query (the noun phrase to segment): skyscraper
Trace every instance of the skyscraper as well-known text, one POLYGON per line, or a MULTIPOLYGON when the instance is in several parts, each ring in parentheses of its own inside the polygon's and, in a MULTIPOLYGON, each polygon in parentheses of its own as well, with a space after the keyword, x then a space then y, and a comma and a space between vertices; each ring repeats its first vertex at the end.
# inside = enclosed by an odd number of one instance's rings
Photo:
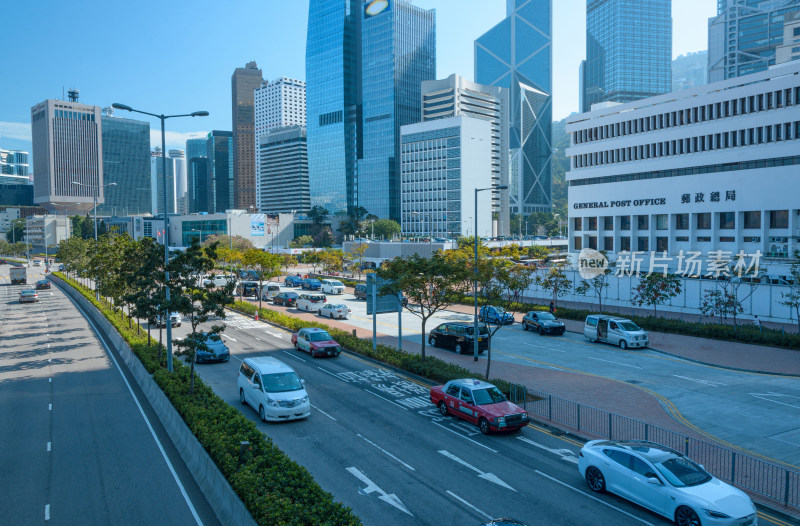
POLYGON ((400 126, 419 122, 421 114, 421 81, 435 79, 436 70, 435 49, 435 10, 426 10, 415 6, 405 0, 383 1, 365 2, 362 26, 362 54, 363 154, 358 163, 358 205, 380 218, 400 219, 400 126))
POLYGON ((260 211, 266 213, 288 213, 294 211, 308 211, 310 207, 306 130, 304 126, 287 126, 273 129, 260 136, 259 154, 261 158, 259 180, 260 201, 261 205, 260 211))
POLYGON ((104 203, 101 120, 100 107, 77 103, 77 90, 70 90, 71 101, 53 100, 48 99, 32 107, 31 112, 33 157, 35 171, 34 184, 34 202, 51 211, 59 210, 58 205, 71 204, 76 211, 87 211, 93 208, 95 194, 99 205, 104 203), (77 186, 73 180, 82 184, 77 186))
POLYGON ((587 0, 586 15, 586 60, 583 79, 584 87, 582 112, 590 111, 592 104, 608 101, 623 103, 671 92, 672 21, 671 16, 671 0, 587 0))
POLYGON ((187 171, 187 213, 193 213, 208 212, 210 208, 209 203, 209 180, 208 159, 205 157, 193 157, 188 160, 187 171))
POLYGON ((718 0, 717 16, 709 19, 708 42, 708 79, 709 83, 762 71, 775 64, 776 48, 783 44, 783 30, 784 20, 789 18, 790 13, 800 11, 800 0, 718 0))
POLYGON ((506 18, 475 41, 475 74, 477 83, 508 88, 510 104, 509 123, 509 200, 511 212, 523 214, 551 210, 552 110, 552 31, 551 0, 508 0, 506 18))
POLYGON ((102 154, 104 178, 106 183, 117 183, 105 189, 105 202, 97 208, 98 215, 128 215, 152 213, 150 153, 150 123, 144 121, 115 117, 112 108, 104 108, 102 118, 102 154))
POLYGON ((15 150, 8 150, 0 148, 0 175, 14 175, 27 178, 29 175, 29 154, 27 151, 15 150))
POLYGON ((186 141, 186 157, 189 162, 193 158, 207 158, 207 137, 200 138, 191 138, 186 141))
POLYGON ((214 130, 208 133, 207 145, 208 193, 208 213, 223 213, 227 210, 236 208, 234 204, 233 149, 233 132, 214 130))
POLYGON ((233 141, 233 200, 235 208, 246 209, 256 206, 255 191, 255 146, 254 123, 254 90, 260 87, 263 80, 261 70, 257 68, 256 61, 251 61, 243 68, 236 68, 232 76, 232 119, 233 141))
POLYGON ((151 153, 150 162, 150 169, 151 177, 150 181, 151 189, 151 204, 154 215, 162 214, 164 210, 164 177, 163 168, 166 167, 167 209, 167 213, 172 214, 176 213, 176 191, 174 171, 174 165, 168 157, 166 163, 162 164, 162 152, 160 147, 156 147, 151 153))
POLYGON ((184 214, 187 213, 187 164, 184 150, 178 149, 171 149, 169 152, 169 159, 172 164, 175 181, 175 197, 176 213, 184 214))
POLYGON ((311 204, 325 207, 331 212, 350 210, 356 205, 358 186, 357 161, 362 151, 361 112, 361 46, 362 2, 358 0, 310 0, 306 46, 307 134, 311 204))

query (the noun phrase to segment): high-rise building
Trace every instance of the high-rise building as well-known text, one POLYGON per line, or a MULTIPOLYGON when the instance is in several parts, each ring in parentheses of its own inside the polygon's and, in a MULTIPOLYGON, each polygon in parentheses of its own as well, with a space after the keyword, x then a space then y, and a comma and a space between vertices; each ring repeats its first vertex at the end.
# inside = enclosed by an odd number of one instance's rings
POLYGON ((262 72, 257 66, 255 61, 251 61, 243 68, 236 68, 231 78, 232 88, 232 119, 233 141, 233 201, 236 208, 241 209, 247 209, 256 205, 255 193, 255 146, 254 123, 254 90, 260 87, 263 81, 262 72))
POLYGON ((150 124, 144 121, 115 117, 111 108, 104 108, 102 118, 102 155, 105 184, 114 183, 116 185, 105 188, 105 202, 97 208, 98 215, 134 215, 152 213, 152 207, 150 153, 150 124))
POLYGON ((98 205, 104 202, 101 117, 100 107, 78 103, 78 90, 70 90, 70 101, 48 99, 32 107, 31 112, 33 156, 34 166, 34 202, 51 211, 57 211, 60 205, 73 204, 75 211, 87 211, 93 208, 96 196, 98 205), (73 184, 73 180, 81 184, 73 184))
POLYGON ((776 64, 781 64, 793 61, 800 60, 800 10, 793 13, 791 16, 787 15, 784 21, 784 30, 782 43, 776 49, 776 64))
POLYGON ((164 210, 164 166, 166 169, 167 207, 167 213, 172 214, 176 213, 176 204, 175 197, 176 193, 174 171, 174 166, 170 158, 162 159, 162 152, 160 147, 156 147, 151 153, 150 161, 151 185, 151 204, 154 215, 162 214, 164 210))
POLYGON ((381 1, 375 0, 364 4, 361 38, 362 54, 362 109, 363 154, 358 161, 358 181, 357 204, 378 217, 400 220, 400 126, 419 122, 421 114, 421 81, 435 79, 436 69, 435 40, 435 9, 428 10, 412 5, 408 0, 381 1))
POLYGON ((176 213, 184 214, 187 213, 187 164, 184 150, 178 149, 173 149, 169 151, 169 159, 172 164, 175 181, 175 189, 176 213))
POLYGON ((583 112, 590 111, 591 105, 602 102, 625 103, 670 92, 671 88, 672 21, 671 14, 671 0, 587 0, 586 11, 586 61, 584 72, 583 112))
MULTIPOLYGON (((261 87, 255 90, 255 123, 256 177, 256 206, 259 211, 272 211, 265 208, 261 200, 263 183, 259 179, 262 172, 260 145, 260 137, 270 131, 279 128, 287 126, 303 126, 304 157, 305 155, 306 96, 306 85, 304 81, 283 77, 270 82, 264 81, 261 87)), ((307 160, 306 162, 306 185, 307 183, 307 160)))
POLYGON ((29 175, 29 155, 27 151, 15 150, 8 150, 0 148, 0 175, 13 175, 27 178, 29 175))
POLYGON ((511 213, 527 214, 551 210, 552 110, 552 29, 551 0, 509 0, 507 4, 507 17, 475 41, 475 75, 477 83, 509 89, 509 207, 511 213))
POLYGON ((208 213, 222 213, 228 210, 236 208, 234 204, 234 163, 233 132, 214 130, 208 133, 207 150, 207 157, 208 213))
POLYGON ((201 138, 191 138, 186 141, 186 159, 189 161, 194 158, 207 158, 207 140, 206 136, 201 138))
POLYGON ((306 52, 307 114, 307 132, 311 204, 327 208, 331 213, 352 209, 356 206, 358 186, 357 161, 362 152, 361 113, 361 27, 364 15, 363 0, 310 0, 309 7, 306 52))
POLYGON ((261 206, 260 210, 265 213, 289 213, 295 211, 306 211, 311 209, 306 137, 306 129, 302 126, 286 126, 288 127, 275 128, 260 136, 259 152, 260 156, 259 190, 261 206))
POLYGON ((717 16, 709 18, 708 41, 708 82, 714 82, 766 70, 770 66, 775 64, 777 47, 783 44, 783 30, 784 20, 793 13, 800 10, 800 0, 718 0, 717 16))
MULTIPOLYGON (((484 187, 494 185, 509 185, 508 157, 509 102, 507 89, 494 86, 486 86, 469 81, 458 75, 454 74, 443 80, 424 81, 421 85, 422 97, 422 121, 427 121, 463 115, 489 121, 491 125, 491 143, 484 146, 491 151, 491 170, 480 184, 484 187)), ((508 191, 497 190, 492 192, 492 211, 497 219, 497 235, 510 235, 508 191)))
POLYGON ((209 203, 209 195, 210 191, 208 161, 207 157, 193 157, 188 160, 187 173, 187 213, 193 213, 208 212, 210 208, 209 203))

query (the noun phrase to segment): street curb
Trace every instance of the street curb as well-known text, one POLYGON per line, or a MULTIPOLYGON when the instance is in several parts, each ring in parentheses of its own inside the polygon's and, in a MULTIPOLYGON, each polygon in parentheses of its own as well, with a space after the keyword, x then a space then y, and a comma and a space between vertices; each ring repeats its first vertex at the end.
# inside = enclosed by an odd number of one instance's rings
POLYGON ((161 422, 174 445, 220 522, 224 524, 247 526, 253 526, 257 524, 245 506, 216 465, 185 423, 183 419, 122 337, 106 318, 80 293, 53 274, 48 277, 58 285, 61 290, 82 307, 101 333, 103 337, 120 357, 146 397, 149 403, 161 422))

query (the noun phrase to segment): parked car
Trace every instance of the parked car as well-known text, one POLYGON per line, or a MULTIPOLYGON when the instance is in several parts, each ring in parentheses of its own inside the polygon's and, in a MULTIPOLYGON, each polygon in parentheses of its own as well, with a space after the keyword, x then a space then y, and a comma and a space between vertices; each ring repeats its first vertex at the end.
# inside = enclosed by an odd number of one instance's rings
POLYGON ((655 443, 643 441, 624 441, 594 440, 586 443, 579 452, 578 469, 592 491, 599 492, 608 491, 649 509, 680 525, 755 525, 757 521, 756 510, 750 497, 740 490, 718 480, 689 458, 670 448, 655 443))
POLYGON ((237 283, 235 289, 235 295, 243 297, 249 297, 258 298, 259 288, 259 283, 255 281, 243 281, 237 283))
POLYGON ((280 286, 276 283, 266 283, 261 288, 260 296, 263 301, 269 301, 280 293, 280 286))
POLYGON ((237 378, 240 402, 245 405, 249 405, 257 411, 262 421, 279 421, 301 419, 310 416, 310 404, 308 394, 303 386, 304 382, 290 366, 272 357, 255 357, 245 359, 241 364, 237 378))
POLYGON ((43 264, 42 260, 36 259, 35 258, 32 262, 32 266, 36 267, 40 266, 44 265, 43 264))
POLYGON ((346 305, 342 304, 325 304, 318 312, 319 315, 325 317, 341 319, 346 319, 350 317, 351 311, 346 305))
POLYGON ((326 296, 322 294, 304 293, 299 296, 296 303, 296 309, 308 312, 315 312, 319 311, 327 300, 326 296))
POLYGON ((317 328, 304 328, 292 335, 291 341, 295 348, 309 353, 312 357, 325 356, 330 356, 337 357, 341 352, 341 346, 332 338, 328 332, 323 329, 317 328))
POLYGON ((514 318, 512 314, 506 311, 503 307, 495 306, 482 306, 479 312, 478 320, 497 325, 509 325, 514 323, 514 318))
POLYGON ((291 306, 295 306, 298 298, 299 298, 299 294, 292 292, 283 292, 273 297, 272 300, 275 305, 280 305, 289 307, 291 306))
POLYGON ((327 294, 331 294, 336 295, 343 294, 345 288, 343 283, 337 280, 333 279, 322 279, 321 282, 321 291, 327 294))
POLYGON ((450 381, 443 385, 431 387, 430 394, 430 401, 439 408, 439 412, 444 416, 453 415, 477 425, 483 434, 487 434, 492 431, 515 431, 525 426, 529 421, 529 416, 525 410, 509 401, 495 385, 476 379, 458 379, 450 381))
MULTIPOLYGON (((177 312, 170 312, 169 318, 171 321, 171 327, 180 327, 182 322, 182 316, 177 312)), ((158 314, 156 318, 150 321, 157 327, 166 327, 166 317, 162 314, 158 314)))
MULTIPOLYGON (((472 324, 463 322, 452 322, 443 324, 430 331, 428 338, 428 343, 433 347, 438 347, 451 348, 458 354, 470 354, 474 352, 474 341, 473 337, 474 327, 472 324)), ((479 326, 478 344, 480 353, 484 352, 488 347, 490 337, 488 328, 484 323, 479 326)))
POLYGON ((303 281, 302 277, 298 275, 294 276, 287 276, 285 280, 284 285, 288 287, 294 287, 301 286, 303 281))
POLYGON ((35 289, 25 289, 20 291, 19 298, 19 303, 34 302, 38 302, 39 300, 38 294, 35 289))
POLYGON ((367 288, 365 284, 357 284, 354 288, 354 295, 356 299, 362 299, 366 300, 367 290, 367 288))
POLYGON ((211 285, 215 287, 222 287, 226 286, 229 282, 235 280, 235 277, 232 275, 228 275, 221 274, 217 275, 213 275, 203 278, 203 285, 206 286, 211 285))
POLYGON ((322 284, 319 279, 313 278, 307 278, 301 283, 301 288, 305 290, 320 290, 322 284))
POLYGON ((51 287, 51 283, 47 280, 39 280, 35 283, 35 287, 37 290, 46 289, 50 289, 51 287))
POLYGON ((627 319, 608 315, 588 315, 585 321, 584 330, 584 335, 591 342, 599 341, 615 345, 619 345, 622 349, 633 348, 645 348, 649 343, 648 333, 633 322, 627 319))
POLYGON ((197 350, 195 359, 197 363, 229 361, 230 359, 230 352, 223 339, 220 336, 202 332, 198 334, 199 338, 203 339, 208 349, 207 351, 203 350, 197 350))
POLYGON ((565 324, 557 319, 553 314, 543 311, 528 311, 522 319, 522 325, 524 330, 536 330, 540 335, 549 334, 563 335, 565 332, 565 324))

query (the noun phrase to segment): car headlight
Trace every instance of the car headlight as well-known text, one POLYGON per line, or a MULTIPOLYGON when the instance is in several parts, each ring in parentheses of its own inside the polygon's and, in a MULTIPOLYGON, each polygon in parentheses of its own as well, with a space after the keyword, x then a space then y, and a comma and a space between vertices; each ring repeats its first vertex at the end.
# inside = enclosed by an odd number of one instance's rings
POLYGON ((730 516, 724 513, 712 510, 707 509, 703 509, 703 512, 710 517, 715 518, 722 519, 726 519, 730 518, 730 516))
POLYGON ((309 397, 306 395, 300 399, 300 404, 303 404, 308 402, 309 401, 309 397))
POLYGON ((498 424, 505 424, 505 417, 498 417, 494 419, 494 422, 498 424))
POLYGON ((279 407, 279 404, 277 400, 267 397, 266 400, 268 405, 275 407, 279 407))

